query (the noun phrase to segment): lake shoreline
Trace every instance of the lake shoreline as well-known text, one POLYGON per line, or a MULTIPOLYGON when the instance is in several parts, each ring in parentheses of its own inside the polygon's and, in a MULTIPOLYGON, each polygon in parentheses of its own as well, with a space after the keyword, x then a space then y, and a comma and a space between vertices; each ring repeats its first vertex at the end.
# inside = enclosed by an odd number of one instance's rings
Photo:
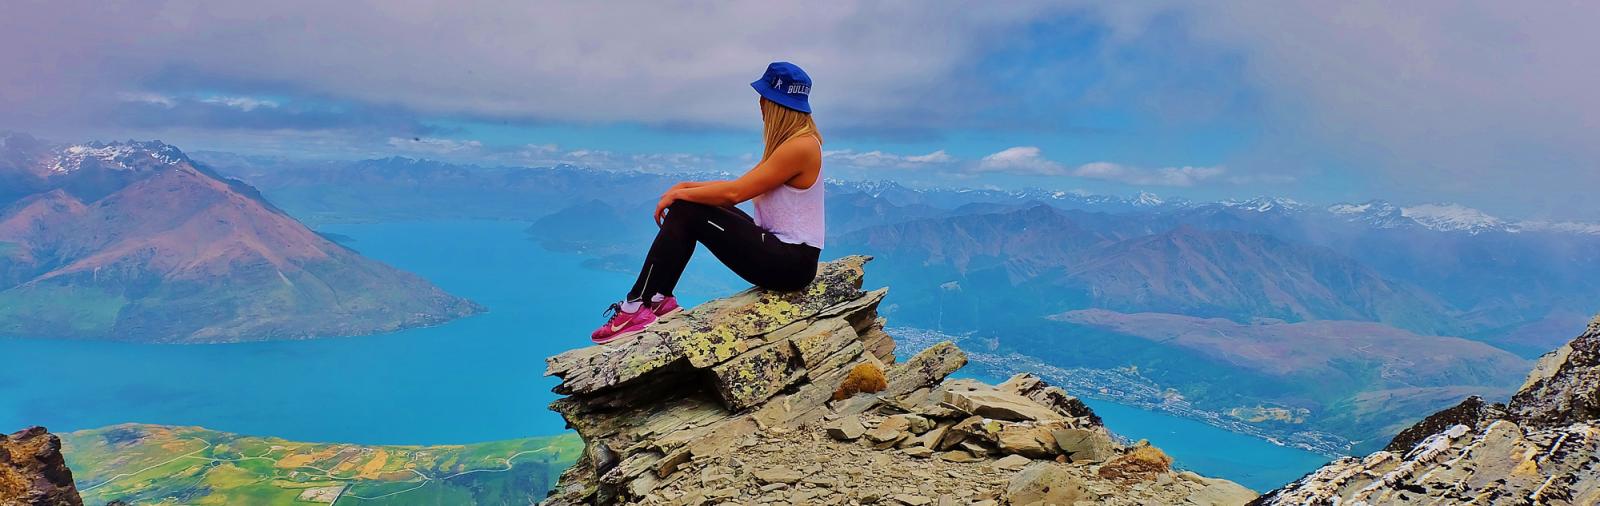
MULTIPOLYGON (((1340 436, 1316 431, 1285 432, 1266 429, 1240 421, 1229 420, 1221 413, 1191 407, 1186 401, 1157 403, 1137 401, 1142 398, 1153 398, 1163 391, 1158 385, 1142 377, 1134 377, 1122 371, 1103 369, 1063 368, 1047 364, 1035 357, 1014 353, 1002 356, 963 347, 969 357, 968 369, 983 371, 975 376, 998 382, 1016 373, 1025 372, 1035 374, 1079 397, 1141 410, 1166 414, 1207 424, 1226 431, 1257 438, 1275 445, 1319 454, 1331 459, 1349 455, 1354 443, 1340 436), (1102 395, 1108 391, 1123 395, 1102 395)), ((959 345, 965 339, 936 331, 909 327, 892 327, 887 330, 900 341, 919 349, 942 340, 951 340, 959 345)))
MULTIPOLYGON (((331 225, 317 231, 344 235, 361 244, 366 255, 426 278, 450 292, 484 304, 490 311, 442 325, 371 335, 298 340, 172 346, 106 341, 0 338, 0 345, 26 359, 21 366, 0 373, 0 425, 44 425, 61 432, 101 428, 131 422, 198 427, 239 434, 365 445, 455 445, 567 433, 564 420, 548 408, 556 381, 543 376, 544 358, 589 343, 584 339, 606 304, 632 281, 631 273, 601 271, 584 267, 585 255, 548 250, 526 236, 524 222, 472 220, 331 225)), ((1227 440, 1247 449, 1250 459, 1208 461, 1182 444, 1163 443, 1183 466, 1255 487, 1278 486, 1316 466, 1294 454, 1279 454, 1265 441, 1164 413, 1093 401, 1111 420, 1107 425, 1130 437, 1165 441, 1174 426, 1182 430, 1179 440, 1227 440)), ((689 305, 742 290, 746 285, 707 255, 697 255, 685 276, 680 298, 689 305)), ((903 342, 905 354, 916 346, 903 342)))

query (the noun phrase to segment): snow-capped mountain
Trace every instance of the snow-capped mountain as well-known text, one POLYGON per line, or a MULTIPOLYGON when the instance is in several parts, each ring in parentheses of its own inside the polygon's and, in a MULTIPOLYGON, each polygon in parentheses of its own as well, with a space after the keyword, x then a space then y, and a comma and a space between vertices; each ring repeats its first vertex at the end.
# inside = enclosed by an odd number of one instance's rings
POLYGON ((1080 190, 1068 191, 1033 189, 1009 192, 1010 197, 1021 200, 1047 202, 1063 204, 1070 208, 1077 208, 1114 211, 1138 209, 1150 210, 1184 204, 1188 201, 1165 199, 1155 194, 1141 191, 1130 197, 1123 197, 1088 193, 1080 190))
POLYGON ((1462 231, 1473 234, 1491 231, 1506 231, 1506 222, 1479 210, 1455 204, 1423 204, 1401 208, 1402 215, 1429 229, 1444 231, 1462 231))
POLYGON ((828 183, 844 191, 857 192, 877 198, 885 198, 900 204, 916 202, 937 206, 956 206, 969 203, 1014 201, 1021 202, 1045 202, 1065 208, 1086 209, 1115 212, 1138 210, 1151 210, 1191 205, 1188 200, 1164 198, 1152 193, 1142 191, 1130 197, 1123 197, 1090 193, 1079 190, 1052 190, 1036 188, 1013 190, 974 188, 910 188, 893 181, 883 180, 849 180, 827 179, 828 183))
POLYGON ((1473 208, 1451 203, 1434 203, 1403 207, 1381 200, 1373 200, 1361 204, 1341 203, 1328 206, 1325 211, 1349 221, 1363 223, 1376 228, 1393 228, 1411 226, 1442 232, 1460 232, 1474 235, 1490 232, 1520 233, 1533 232, 1600 235, 1600 224, 1567 221, 1555 222, 1535 220, 1515 221, 1503 219, 1473 208))
POLYGON ((70 174, 88 167, 94 167, 103 169, 136 172, 174 165, 181 162, 189 162, 188 158, 176 147, 157 141, 128 141, 108 143, 95 142, 66 146, 54 150, 52 159, 48 164, 50 174, 70 174))
POLYGON ((1576 222, 1520 221, 1508 225, 1507 230, 1511 232, 1544 232, 1600 235, 1600 224, 1576 222))
POLYGON ((1131 200, 1131 204, 1138 207, 1152 207, 1164 205, 1165 201, 1160 197, 1154 194, 1142 191, 1141 191, 1131 200))
POLYGON ((1386 201, 1378 200, 1372 200, 1361 204, 1341 203, 1331 205, 1326 208, 1327 212, 1341 217, 1349 221, 1364 223, 1375 228, 1393 228, 1410 224, 1415 224, 1416 222, 1404 216, 1401 208, 1386 201))
POLYGON ((1297 212, 1306 210, 1310 207, 1296 200, 1284 197, 1273 197, 1260 196, 1244 200, 1231 199, 1219 202, 1221 206, 1264 213, 1276 210, 1283 212, 1297 212))
POLYGON ((1326 209, 1331 213, 1343 215, 1358 215, 1387 214, 1399 209, 1385 201, 1373 200, 1361 204, 1341 203, 1331 205, 1326 209))
POLYGON ((1413 227, 1442 232, 1456 232, 1474 235, 1489 232, 1538 232, 1600 235, 1600 223, 1529 221, 1512 221, 1493 216, 1480 210, 1452 203, 1435 203, 1401 206, 1382 200, 1373 200, 1361 203, 1338 203, 1319 208, 1291 198, 1262 196, 1246 199, 1231 199, 1208 203, 1161 197, 1152 193, 1142 191, 1130 197, 1094 194, 1076 190, 1070 191, 1035 189, 1013 190, 959 188, 937 188, 913 189, 892 181, 862 181, 829 179, 829 183, 845 191, 859 192, 877 198, 885 198, 900 204, 916 202, 937 207, 947 207, 976 202, 1043 202, 1062 208, 1109 212, 1162 212, 1212 206, 1264 214, 1281 213, 1313 215, 1319 210, 1342 220, 1382 229, 1413 227))
POLYGON ((861 181, 853 180, 842 180, 829 178, 824 181, 834 185, 840 186, 875 197, 878 197, 888 192, 915 191, 905 187, 897 182, 886 180, 865 180, 861 181))

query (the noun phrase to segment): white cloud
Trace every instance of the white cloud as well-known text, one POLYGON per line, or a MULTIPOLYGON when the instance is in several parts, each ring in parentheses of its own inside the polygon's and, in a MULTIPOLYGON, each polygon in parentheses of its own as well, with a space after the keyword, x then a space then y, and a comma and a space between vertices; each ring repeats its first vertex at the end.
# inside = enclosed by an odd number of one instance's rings
POLYGON ((701 172, 721 169, 726 160, 715 156, 689 153, 624 153, 599 149, 582 148, 563 150, 558 144, 549 143, 545 144, 528 144, 505 148, 473 145, 477 161, 518 166, 539 167, 560 164, 568 164, 599 169, 636 170, 655 172, 701 172))
POLYGON ((258 108, 275 108, 280 105, 275 101, 242 96, 214 96, 201 99, 201 102, 226 106, 242 110, 248 112, 258 108))
POLYGON ((1029 175, 1066 175, 1065 167, 1059 163, 1041 157, 1041 151, 1038 147, 1030 146, 1015 146, 983 157, 975 167, 978 172, 1000 172, 1029 175))
POLYGON ((874 117, 910 121, 943 113, 924 106, 931 99, 953 104, 973 80, 960 78, 996 39, 1060 6, 1045 2, 1001 3, 978 9, 962 3, 885 2, 814 5, 808 3, 728 2, 691 7, 669 2, 595 2, 561 3, 494 0, 458 5, 421 0, 289 1, 235 3, 139 2, 122 4, 69 0, 9 9, 0 22, 0 62, 9 74, 29 78, 0 80, 0 109, 46 98, 69 104, 72 97, 113 93, 105 88, 178 71, 187 82, 273 83, 306 95, 399 106, 426 113, 592 122, 625 121, 753 126, 760 120, 750 83, 774 59, 798 62, 816 79, 812 97, 822 118, 835 127, 871 123, 874 117))
POLYGON ((1225 171, 1224 167, 1210 166, 1187 166, 1150 169, 1131 167, 1109 162, 1092 162, 1078 166, 1072 172, 1073 176, 1105 180, 1140 186, 1158 186, 1189 187, 1222 175, 1225 171))
POLYGON ((394 148, 414 152, 442 155, 457 154, 465 152, 473 152, 483 149, 481 141, 471 140, 462 140, 428 137, 414 137, 410 138, 396 137, 390 137, 387 143, 394 148))
POLYGON ((151 104, 169 108, 173 108, 181 103, 201 103, 225 106, 248 112, 260 108, 277 108, 280 104, 276 101, 245 96, 210 96, 202 98, 198 98, 187 96, 176 96, 157 93, 138 91, 119 91, 112 94, 120 101, 151 104))
POLYGON ((503 157, 514 163, 538 163, 552 160, 561 154, 561 147, 553 143, 545 144, 526 144, 507 150, 503 157))
POLYGON ((1187 187, 1221 176, 1226 170, 1222 167, 1186 166, 1148 169, 1101 161, 1086 163, 1075 167, 1071 167, 1044 157, 1037 146, 1015 146, 983 157, 973 168, 979 172, 999 172, 1022 175, 1051 176, 1069 176, 1109 181, 1138 186, 1164 186, 1187 187))
MULTIPOLYGON (((1576 189, 1599 186, 1600 66, 1589 63, 1600 40, 1600 9, 1591 2, 1310 1, 1190 3, 1169 2, 1004 2, 977 8, 957 2, 891 2, 830 4, 733 2, 690 7, 660 2, 538 3, 492 0, 455 6, 420 0, 324 2, 100 2, 67 0, 25 3, 0 15, 0 68, 21 79, 0 79, 0 125, 16 128, 92 128, 105 124, 107 106, 130 101, 171 107, 172 98, 119 96, 129 85, 170 92, 264 88, 336 102, 345 100, 431 115, 562 121, 754 126, 757 112, 747 86, 767 60, 786 59, 802 64, 817 78, 814 97, 825 132, 831 127, 888 130, 916 127, 937 132, 980 124, 1019 127, 1008 118, 981 117, 999 99, 977 69, 994 50, 1053 47, 1027 28, 1072 12, 1068 26, 1081 27, 1089 46, 1029 53, 1040 67, 1082 75, 1081 59, 1104 67, 1103 75, 1085 76, 1091 92, 1051 104, 1040 114, 1074 113, 1072 98, 1121 109, 1156 103, 1156 114, 1180 115, 1204 128, 1213 121, 1260 134, 1227 158, 1236 172, 1341 158, 1351 185, 1399 194, 1440 193, 1490 208, 1512 201, 1594 212, 1600 205, 1576 189), (1204 117, 1214 102, 1241 103, 1242 116, 1204 117), (1171 67, 1173 62, 1201 62, 1201 77, 1171 67)), ((1037 163, 1032 170, 1069 171, 1037 163)))
POLYGON ((168 108, 174 107, 178 102, 172 97, 165 95, 153 93, 137 92, 119 92, 115 94, 118 99, 125 102, 130 102, 143 103, 157 105, 168 108))
POLYGON ((946 163, 950 162, 954 159, 943 150, 939 150, 923 155, 917 155, 905 157, 906 161, 913 163, 946 163))
POLYGON ((569 157, 577 159, 609 159, 611 156, 611 152, 604 150, 579 149, 571 151, 566 154, 569 157))
MULTIPOLYGON (((1264 137, 1247 155, 1255 165, 1267 167, 1323 158, 1342 160, 1351 180, 1376 192, 1398 196, 1425 193, 1509 206, 1529 202, 1553 212, 1597 209, 1593 201, 1572 190, 1600 184, 1600 142, 1594 141, 1600 120, 1600 65, 1593 64, 1600 41, 1600 6, 1592 2, 1304 1, 1262 2, 1233 0, 1207 4, 1124 2, 1094 6, 1114 35, 1104 54, 1118 55, 1144 41, 1166 58, 1181 58, 1185 51, 1224 55, 1238 64, 1236 89, 1250 89, 1264 137), (1184 25, 1182 44, 1172 44, 1174 20, 1184 25)), ((1124 78, 1135 83, 1161 77, 1146 68, 1124 78)))
POLYGON ((1242 174, 1230 176, 1227 179, 1229 183, 1240 185, 1258 184, 1275 185, 1290 184, 1298 181, 1299 177, 1289 174, 1256 173, 1254 174, 1242 174))
POLYGON ((717 164, 716 160, 710 157, 687 153, 651 153, 631 155, 628 161, 634 169, 659 172, 666 171, 705 171, 714 169, 717 164))
POLYGON ((955 159, 943 150, 939 150, 921 155, 899 155, 876 150, 864 152, 859 152, 852 150, 834 150, 824 152, 824 159, 829 162, 842 164, 860 168, 916 168, 949 164, 955 159))

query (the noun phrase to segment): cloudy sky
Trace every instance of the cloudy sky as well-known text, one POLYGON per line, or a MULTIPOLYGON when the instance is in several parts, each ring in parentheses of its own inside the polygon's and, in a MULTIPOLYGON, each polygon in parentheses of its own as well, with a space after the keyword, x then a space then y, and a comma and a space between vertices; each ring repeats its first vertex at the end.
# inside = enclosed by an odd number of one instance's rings
POLYGON ((759 150, 759 113, 749 84, 772 59, 794 61, 814 76, 813 104, 827 143, 829 172, 836 177, 891 179, 914 185, 1034 187, 1127 195, 1140 190, 1205 199, 1277 194, 1319 203, 1386 198, 1400 203, 1457 202, 1513 217, 1600 220, 1600 86, 1599 4, 1588 2, 1227 2, 1002 3, 888 2, 447 2, 389 1, 157 2, 17 0, 0 19, 0 127, 58 140, 160 138, 184 148, 319 158, 402 155, 491 164, 546 165, 559 162, 652 170, 744 170, 759 150))

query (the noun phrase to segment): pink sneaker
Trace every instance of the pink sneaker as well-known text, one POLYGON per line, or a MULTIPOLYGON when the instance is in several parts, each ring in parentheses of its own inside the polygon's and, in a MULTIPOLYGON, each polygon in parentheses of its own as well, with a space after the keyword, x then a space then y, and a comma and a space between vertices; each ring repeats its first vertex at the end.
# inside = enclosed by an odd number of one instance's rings
POLYGON ((675 297, 671 296, 667 296, 659 301, 652 302, 650 306, 652 312, 659 318, 681 311, 682 309, 678 304, 675 297))
POLYGON ((631 313, 621 311, 621 304, 614 302, 606 312, 611 315, 607 322, 595 330, 591 335, 592 341, 598 344, 604 344, 623 337, 637 333, 656 321, 656 314, 652 311, 639 310, 631 313))

